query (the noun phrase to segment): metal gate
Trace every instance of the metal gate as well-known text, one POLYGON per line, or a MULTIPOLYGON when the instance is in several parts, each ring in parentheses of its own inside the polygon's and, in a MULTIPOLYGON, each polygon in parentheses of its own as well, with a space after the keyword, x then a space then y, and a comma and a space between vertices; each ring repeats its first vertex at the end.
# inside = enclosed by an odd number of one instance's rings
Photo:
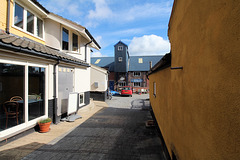
POLYGON ((58 116, 63 115, 61 114, 67 113, 68 105, 68 97, 70 92, 73 92, 74 84, 73 86, 74 70, 75 69, 71 68, 63 67, 59 66, 58 73, 58 105, 57 112, 58 116))

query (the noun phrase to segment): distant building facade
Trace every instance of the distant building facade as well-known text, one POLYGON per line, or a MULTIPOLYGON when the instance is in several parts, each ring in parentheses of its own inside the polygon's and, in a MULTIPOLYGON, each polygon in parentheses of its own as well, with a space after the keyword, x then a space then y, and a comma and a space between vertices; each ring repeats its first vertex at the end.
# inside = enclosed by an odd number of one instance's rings
POLYGON ((163 57, 161 56, 130 56, 128 50, 128 46, 122 42, 120 41, 115 45, 114 46, 114 57, 92 57, 91 60, 91 64, 93 64, 106 69, 109 71, 109 78, 108 76, 110 90, 120 90, 124 86, 129 86, 133 87, 133 92, 148 92, 149 87, 149 83, 147 77, 147 73, 150 69, 150 61, 153 66, 154 65, 163 57))

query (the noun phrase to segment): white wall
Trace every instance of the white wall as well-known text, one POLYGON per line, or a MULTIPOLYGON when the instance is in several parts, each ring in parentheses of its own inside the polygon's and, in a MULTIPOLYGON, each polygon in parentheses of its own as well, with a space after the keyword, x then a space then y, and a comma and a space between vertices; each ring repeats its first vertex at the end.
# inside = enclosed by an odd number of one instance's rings
POLYGON ((47 45, 57 49, 61 49, 61 28, 60 24, 56 22, 49 19, 45 19, 45 24, 44 22, 45 30, 45 40, 47 45))
POLYGON ((107 70, 97 67, 93 65, 92 65, 90 69, 91 74, 91 78, 89 79, 91 79, 90 83, 91 87, 91 91, 105 91, 107 90, 108 82, 108 75, 107 70), (95 82, 99 83, 98 84, 98 87, 95 87, 95 82))
POLYGON ((75 68, 75 78, 74 76, 75 83, 74 81, 75 85, 75 92, 83 92, 90 91, 90 68, 75 68))

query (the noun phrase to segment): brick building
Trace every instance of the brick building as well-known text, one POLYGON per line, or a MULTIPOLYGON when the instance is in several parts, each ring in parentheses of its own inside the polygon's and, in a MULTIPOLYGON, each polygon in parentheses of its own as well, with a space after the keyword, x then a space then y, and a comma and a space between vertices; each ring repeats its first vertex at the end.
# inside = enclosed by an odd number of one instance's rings
POLYGON ((121 90, 121 87, 126 86, 132 86, 133 88, 133 92, 148 92, 149 86, 148 80, 147 77, 147 73, 150 69, 150 62, 154 65, 163 57, 161 56, 130 56, 128 50, 128 46, 122 42, 120 41, 115 45, 114 46, 114 57, 92 57, 91 59, 91 63, 100 67, 107 69, 110 73, 108 78, 109 82, 109 88, 112 90, 121 90))

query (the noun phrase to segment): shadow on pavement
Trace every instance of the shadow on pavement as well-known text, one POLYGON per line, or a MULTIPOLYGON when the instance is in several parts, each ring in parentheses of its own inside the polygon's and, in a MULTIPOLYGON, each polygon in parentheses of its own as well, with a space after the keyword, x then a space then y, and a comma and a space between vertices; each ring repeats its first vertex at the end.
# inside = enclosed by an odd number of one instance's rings
MULTIPOLYGON (((109 107, 103 109, 86 121, 60 140, 50 144, 44 145, 22 159, 47 159, 56 160, 60 159, 83 160, 87 159, 94 160, 113 160, 117 159, 126 160, 142 159, 157 160, 165 159, 163 153, 163 149, 155 127, 146 127, 145 122, 153 119, 149 111, 150 106, 146 100, 139 100, 132 101, 132 109, 127 109, 113 108, 109 107), (142 108, 139 108, 141 104, 142 108)), ((5 155, 8 151, 10 153, 15 150, 28 150, 32 144, 5 151, 0 153, 0 157, 5 155)))

